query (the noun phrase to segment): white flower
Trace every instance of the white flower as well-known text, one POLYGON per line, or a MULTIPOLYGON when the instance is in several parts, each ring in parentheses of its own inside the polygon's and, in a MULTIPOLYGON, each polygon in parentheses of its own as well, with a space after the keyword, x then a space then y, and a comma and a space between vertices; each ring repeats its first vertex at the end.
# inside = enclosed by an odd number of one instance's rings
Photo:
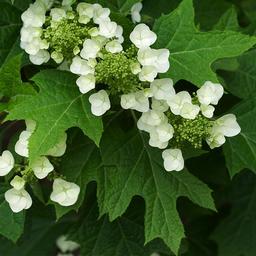
POLYGON ((143 91, 139 91, 135 93, 134 92, 136 103, 136 105, 131 109, 133 109, 139 112, 147 112, 149 109, 149 102, 148 98, 143 91))
POLYGON ((155 53, 155 50, 148 47, 149 48, 145 48, 139 49, 137 58, 139 62, 142 66, 154 66, 156 61, 157 57, 155 53))
POLYGON ((67 253, 68 251, 72 251, 71 252, 76 250, 79 249, 80 245, 77 243, 73 241, 69 240, 68 241, 66 236, 62 236, 58 238, 56 242, 57 247, 61 250, 62 253, 67 253))
POLYGON ((33 64, 38 65, 42 65, 43 63, 47 63, 49 61, 50 57, 50 53, 46 50, 39 50, 35 55, 31 55, 30 53, 29 58, 30 60, 33 64))
POLYGON ((237 124, 236 116, 233 114, 228 114, 216 120, 214 123, 213 129, 217 131, 227 137, 232 137, 238 135, 241 131, 241 129, 238 123, 237 124))
POLYGON ((22 27, 21 32, 21 41, 24 42, 28 43, 32 42, 34 38, 39 38, 41 35, 43 30, 41 29, 43 28, 28 26, 30 27, 22 27))
POLYGON ((123 32, 123 27, 119 25, 117 25, 116 33, 115 36, 117 39, 117 40, 121 45, 124 41, 123 32))
POLYGON ((87 60, 91 58, 95 59, 97 56, 97 55, 101 49, 101 45, 99 41, 97 40, 92 39, 88 39, 84 41, 83 45, 83 49, 82 49, 80 54, 82 58, 87 60))
POLYGON ((141 117, 142 122, 151 126, 157 126, 161 124, 162 123, 167 122, 167 118, 164 113, 163 113, 159 111, 153 110, 149 110, 148 112, 144 112, 141 117))
POLYGON ((167 123, 162 123, 157 126, 150 132, 150 136, 151 136, 156 139, 162 143, 167 142, 169 142, 170 139, 173 138, 174 130, 171 124, 167 123))
POLYGON ((143 122, 142 118, 140 118, 137 123, 137 126, 139 130, 144 131, 150 133, 154 128, 155 127, 143 122))
POLYGON ((110 102, 109 97, 106 91, 104 90, 102 90, 98 92, 93 94, 89 97, 89 101, 91 104, 91 109, 92 113, 96 116, 100 116, 104 114, 106 111, 110 109, 110 102))
POLYGON ((181 150, 179 149, 168 149, 164 151, 163 150, 162 156, 164 160, 164 167, 166 170, 167 171, 181 171, 184 167, 184 161, 181 150))
POLYGON ((141 72, 139 73, 139 77, 140 81, 142 81, 153 82, 157 75, 157 71, 155 67, 153 66, 143 66, 141 72))
POLYGON ((181 109, 180 114, 183 118, 187 119, 191 119, 192 120, 196 118, 200 111, 200 107, 197 105, 196 105, 189 103, 184 103, 181 109))
POLYGON ((130 94, 126 94, 121 96, 121 107, 124 109, 133 109, 136 105, 137 102, 136 101, 135 94, 131 93, 130 94))
POLYGON ((122 45, 116 40, 114 40, 109 42, 108 42, 105 47, 107 51, 114 54, 114 53, 118 53, 122 51, 123 49, 122 45))
POLYGON ((152 147, 156 147, 160 149, 164 149, 168 146, 168 142, 162 142, 159 140, 158 140, 157 136, 156 138, 152 136, 152 133, 149 134, 151 135, 149 141, 149 145, 152 147))
POLYGON ((67 145, 66 147, 67 135, 68 134, 64 133, 63 134, 60 138, 58 142, 54 147, 49 150, 48 151, 46 155, 52 156, 55 157, 59 157, 63 155, 64 155, 67 145))
POLYGON ((170 66, 169 58, 170 54, 169 50, 167 49, 157 49, 159 50, 155 50, 156 60, 154 64, 154 65, 156 68, 158 73, 165 73, 169 70, 170 66))
POLYGON ((180 115, 182 108, 183 107, 185 103, 192 103, 192 99, 189 93, 185 91, 181 91, 169 99, 167 102, 170 107, 171 110, 173 114, 178 115, 180 115))
POLYGON ((66 11, 64 9, 58 8, 53 8, 52 10, 51 8, 50 16, 51 16, 53 21, 57 22, 61 20, 66 17, 66 11))
POLYGON ((70 67, 70 71, 75 74, 79 75, 83 75, 92 74, 94 73, 94 69, 89 66, 87 61, 83 59, 78 56, 75 56, 72 61, 72 63, 70 67))
POLYGON ((110 9, 106 8, 103 8, 101 5, 97 4, 93 4, 94 12, 93 20, 95 24, 100 24, 107 21, 110 21, 109 14, 110 16, 110 9))
POLYGON ((212 149, 222 146, 225 142, 226 141, 225 136, 221 133, 212 128, 210 132, 210 136, 206 138, 206 141, 207 143, 210 147, 212 149))
POLYGON ((133 23, 139 23, 141 21, 141 17, 140 13, 143 7, 142 3, 140 1, 139 3, 135 3, 132 7, 131 10, 131 14, 133 23))
POLYGON ((21 177, 16 175, 12 180, 10 183, 10 184, 14 189, 19 190, 24 188, 25 184, 25 180, 21 177))
POLYGON ((212 105, 217 105, 224 93, 224 89, 223 89, 222 85, 213 83, 209 81, 208 81, 204 83, 204 84, 197 92, 197 96, 200 103, 205 105, 214 104, 212 105))
POLYGON ((131 64, 130 68, 131 68, 132 73, 135 75, 139 74, 141 71, 141 67, 140 63, 136 62, 132 64, 131 64))
POLYGON ((34 38, 32 42, 29 43, 25 43, 23 46, 21 43, 21 47, 24 46, 24 50, 27 51, 25 52, 31 55, 35 55, 42 49, 47 49, 49 47, 49 43, 48 43, 44 40, 43 40, 40 38, 34 38))
POLYGON ((153 110, 157 110, 162 112, 166 112, 169 108, 169 106, 165 100, 158 100, 154 98, 152 98, 152 104, 151 106, 153 110))
POLYGON ((54 169, 53 165, 50 162, 47 157, 41 156, 35 161, 31 164, 31 167, 35 175, 38 179, 43 179, 47 177, 49 173, 53 171, 54 169))
POLYGON ((5 199, 9 204, 10 207, 13 212, 17 213, 25 209, 29 209, 30 208, 32 204, 32 200, 30 196, 26 190, 24 189, 16 190, 18 189, 13 188, 5 192, 5 199))
POLYGON ((208 118, 212 118, 214 114, 215 108, 211 105, 209 105, 201 104, 200 108, 203 115, 208 118))
POLYGON ((158 100, 167 100, 171 98, 171 97, 175 95, 175 91, 173 87, 173 83, 172 79, 166 78, 164 79, 157 79, 152 82, 150 86, 151 89, 154 97, 158 100))
POLYGON ((87 75, 79 77, 76 81, 76 83, 79 88, 80 92, 84 94, 95 88, 96 79, 94 75, 90 74, 87 75))
POLYGON ((99 33, 100 35, 105 37, 107 38, 111 38, 115 37, 117 28, 117 23, 112 21, 106 21, 99 24, 99 33))
POLYGON ((28 157, 29 153, 28 148, 29 139, 32 133, 28 131, 24 131, 20 133, 19 139, 15 145, 15 152, 19 155, 24 157, 28 157))
POLYGON ((157 38, 156 34, 150 30, 150 29, 147 25, 143 24, 140 24, 136 26, 130 35, 130 39, 133 44, 138 48, 140 49, 142 48, 146 48, 152 45, 156 42, 157 38))
POLYGON ((90 21, 91 17, 92 19, 94 14, 94 9, 92 4, 84 3, 79 3, 77 6, 77 12, 78 12, 80 17, 87 17, 90 21))
POLYGON ((6 150, 7 151, 3 151, 2 155, 0 157, 0 176, 4 176, 8 174, 13 168, 14 166, 14 161, 15 163, 12 153, 10 151, 6 150))
POLYGON ((63 206, 70 206, 76 203, 78 196, 80 192, 80 187, 74 183, 68 182, 60 178, 58 178, 54 180, 53 185, 53 190, 50 196, 50 199, 55 202, 63 206))
POLYGON ((36 27, 42 27, 45 22, 45 10, 40 7, 41 6, 35 5, 30 5, 30 6, 26 11, 22 13, 21 18, 25 27, 31 26, 36 27))

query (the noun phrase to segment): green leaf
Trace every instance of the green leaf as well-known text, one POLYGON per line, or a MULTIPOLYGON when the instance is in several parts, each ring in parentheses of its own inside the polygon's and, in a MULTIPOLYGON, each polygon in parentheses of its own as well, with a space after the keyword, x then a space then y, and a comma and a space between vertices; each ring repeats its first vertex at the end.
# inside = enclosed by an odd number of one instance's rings
POLYGON ((217 77, 211 68, 212 63, 216 60, 227 57, 233 57, 239 55, 253 46, 256 42, 256 38, 231 31, 221 31, 201 32, 194 26, 194 12, 192 0, 184 0, 177 9, 168 15, 164 15, 157 20, 155 24, 154 29, 158 36, 158 40, 156 44, 156 48, 168 48, 170 51, 170 58, 171 68, 164 76, 173 78, 176 81, 183 79, 187 80, 200 87, 205 81, 210 80, 214 82, 218 81, 217 77))
POLYGON ((82 191, 89 181, 97 181, 98 187, 98 198, 101 216, 108 212, 111 221, 117 218, 123 214, 129 205, 132 198, 136 195, 142 196, 146 201, 145 229, 146 243, 156 238, 162 238, 171 249, 177 254, 181 239, 185 236, 182 224, 176 208, 176 201, 179 197, 183 196, 187 197, 195 203, 207 208, 214 209, 214 205, 211 195, 211 191, 206 185, 190 174, 187 170, 177 173, 173 172, 169 173, 164 170, 160 151, 149 146, 144 135, 139 133, 137 129, 133 129, 125 132, 118 128, 115 124, 111 123, 108 130, 104 133, 100 147, 101 157, 93 144, 79 139, 80 144, 74 142, 76 148, 66 155, 66 160, 62 166, 72 174, 64 173, 68 176, 68 180, 75 181, 81 186, 82 191))
MULTIPOLYGON (((56 222, 54 213, 53 208, 47 207, 44 205, 40 205, 33 199, 33 206, 27 213, 24 232, 21 238, 16 244, 11 243, 8 241, 0 237, 0 255, 9 256, 37 256, 56 255, 57 253, 56 240, 62 235, 66 235, 68 228, 72 225, 74 220, 67 219, 56 222)), ((4 224, 7 225, 7 223, 4 224)))
POLYGON ((233 5, 232 7, 225 12, 221 17, 218 22, 214 27, 214 29, 218 30, 222 30, 222 31, 226 30, 239 31, 240 29, 240 27, 238 23, 238 19, 236 9, 233 5))
POLYGON ((247 99, 247 98, 256 97, 256 65, 255 67, 256 50, 254 49, 250 51, 237 58, 238 66, 236 70, 232 71, 221 70, 220 75, 224 78, 226 85, 227 90, 236 96, 240 98, 247 99))
POLYGON ((20 32, 21 22, 20 18, 21 14, 20 10, 16 8, 10 4, 3 2, 1 2, 0 5, 1 12, 0 23, 0 68, 6 60, 7 59, 12 55, 13 55, 13 51, 18 52, 16 51, 20 52, 21 50, 17 48, 17 43, 16 43, 19 37, 20 32))
POLYGON ((256 176, 252 172, 246 171, 248 172, 243 172, 235 177, 232 184, 231 192, 231 196, 232 208, 231 212, 217 227, 213 235, 214 240, 218 243, 219 250, 218 256, 255 256, 256 246, 255 242, 256 236, 255 232, 256 224, 255 214, 256 208, 256 176))
POLYGON ((251 169, 252 171, 256 172, 256 122, 254 122, 256 113, 256 102, 255 97, 251 99, 243 102, 236 106, 232 112, 237 116, 238 123, 241 127, 241 133, 237 136, 233 138, 228 139, 224 147, 224 151, 226 159, 228 169, 231 176, 232 177, 241 170, 245 168, 251 169))
POLYGON ((17 241, 23 232, 25 216, 25 212, 24 211, 19 213, 13 213, 8 204, 5 200, 4 198, 4 194, 8 189, 8 187, 2 184, 1 183, 0 194, 0 234, 1 234, 5 237, 15 242, 17 241))
POLYGON ((11 120, 31 119, 37 121, 37 126, 36 130, 31 137, 29 146, 30 152, 30 158, 32 162, 37 157, 44 154, 57 143, 61 135, 68 129, 72 127, 78 127, 82 129, 84 133, 98 145, 100 140, 103 129, 101 119, 91 115, 90 104, 88 100, 88 95, 84 95, 80 93, 75 83, 76 77, 72 73, 55 70, 45 70, 36 75, 32 80, 40 87, 40 92, 35 96, 26 98, 19 104, 14 107, 10 112, 8 119, 11 120))
POLYGON ((0 93, 4 95, 4 96, 11 97, 18 95, 32 95, 36 92, 35 91, 31 85, 27 83, 23 83, 20 76, 20 71, 22 55, 17 55, 9 60, 7 63, 0 68, 0 78, 1 76, 0 83, 0 93))
POLYGON ((122 255, 131 256, 149 256, 154 252, 158 252, 162 255, 170 256, 170 252, 165 247, 161 241, 157 240, 144 247, 144 239, 143 212, 144 214, 143 204, 140 200, 136 200, 124 215, 113 222, 109 221, 106 215, 99 219, 97 219, 98 215, 98 210, 96 204, 88 205, 86 214, 81 216, 81 222, 74 227, 74 234, 70 239, 75 239, 81 244, 81 255, 94 256, 124 256, 122 255))

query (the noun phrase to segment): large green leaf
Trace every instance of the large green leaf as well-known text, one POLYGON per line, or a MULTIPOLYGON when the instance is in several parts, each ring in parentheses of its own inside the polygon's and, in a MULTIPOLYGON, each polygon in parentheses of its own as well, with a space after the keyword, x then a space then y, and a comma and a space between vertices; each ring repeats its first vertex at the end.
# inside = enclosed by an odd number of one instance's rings
POLYGON ((100 140, 102 131, 103 129, 101 119, 92 115, 90 108, 90 104, 88 100, 88 95, 84 95, 80 93, 75 82, 76 78, 77 77, 70 73, 56 70, 46 70, 36 75, 32 80, 40 87, 40 91, 36 96, 26 98, 19 104, 18 104, 10 111, 9 120, 31 119, 37 121, 37 126, 36 130, 31 137, 29 146, 30 150, 30 157, 32 161, 37 157, 44 154, 58 142, 64 131, 72 127, 78 127, 82 129, 85 134, 98 144, 100 140))
POLYGON ((23 83, 20 76, 21 61, 22 55, 17 55, 9 60, 7 63, 0 68, 0 93, 5 96, 10 97, 12 97, 18 95, 30 95, 35 93, 35 91, 32 86, 28 83, 23 83))
POLYGON ((16 242, 23 232, 25 216, 25 212, 24 211, 19 213, 13 213, 8 204, 5 200, 4 198, 4 194, 9 188, 1 183, 0 194, 0 234, 1 234, 14 242, 16 242))
POLYGON ((125 132, 111 122, 108 129, 104 133, 100 147, 101 156, 93 144, 79 139, 79 144, 75 142, 76 148, 66 155, 66 160, 63 165, 63 170, 68 170, 70 174, 64 172, 68 180, 75 181, 83 188, 89 181, 96 180, 98 184, 98 198, 101 215, 108 213, 112 221, 124 213, 135 195, 139 195, 143 197, 146 203, 145 226, 145 231, 146 243, 156 238, 162 238, 171 249, 177 254, 181 239, 185 236, 183 227, 176 208, 176 199, 182 196, 187 197, 195 203, 207 208, 214 209, 214 205, 211 195, 211 191, 206 185, 190 174, 187 170, 177 173, 168 173, 163 169, 161 154, 160 150, 154 149, 150 147, 143 134, 139 133, 137 129, 133 129, 125 132))
POLYGON ((14 54, 12 53, 15 52, 20 52, 19 47, 17 47, 17 41, 19 37, 19 32, 21 25, 21 19, 20 21, 21 12, 20 10, 10 4, 1 1, 0 6, 1 11, 0 20, 0 68, 6 60, 7 59, 14 54))
POLYGON ((91 203, 85 208, 87 212, 80 217, 81 223, 74 225, 72 239, 76 239, 81 245, 81 255, 94 256, 121 256, 125 255, 130 256, 148 256, 155 252, 159 252, 162 256, 166 255, 170 256, 170 252, 164 247, 162 241, 156 240, 145 246, 144 243, 144 236, 143 215, 144 211, 143 202, 140 200, 134 200, 134 202, 126 213, 121 217, 111 223, 106 215, 99 219, 98 218, 98 210, 95 203, 91 203))
POLYGON ((254 256, 256 251, 256 242, 255 244, 256 236, 255 230, 256 228, 256 220, 255 216, 256 206, 256 177, 254 173, 247 171, 248 172, 243 172, 235 177, 233 181, 231 192, 231 196, 232 210, 230 214, 218 225, 213 235, 214 240, 218 243, 219 250, 218 256, 254 256))
POLYGON ((229 31, 221 31, 201 32, 194 26, 194 12, 192 0, 184 0, 177 9, 168 15, 164 15, 157 20, 155 24, 154 29, 158 36, 156 47, 161 48, 168 48, 170 51, 170 56, 171 68, 164 76, 170 77, 177 81, 183 79, 189 81, 198 86, 201 86, 205 81, 210 80, 214 82, 218 81, 217 77, 211 68, 212 63, 220 58, 231 57, 239 55, 253 46, 256 42, 256 38, 241 34, 237 32, 229 31))
POLYGON ((255 66, 256 50, 254 49, 250 51, 237 58, 238 64, 239 65, 237 69, 233 71, 228 71, 222 70, 221 69, 220 74, 224 79, 226 83, 226 87, 231 93, 240 98, 245 98, 243 99, 254 97, 256 97, 256 64, 255 66))
POLYGON ((256 124, 255 120, 256 112, 256 102, 255 97, 251 99, 243 102, 236 107, 233 111, 236 115, 238 119, 238 123, 240 124, 241 128, 241 133, 237 136, 233 138, 227 139, 224 149, 226 160, 230 175, 233 176, 240 171, 245 168, 251 169, 252 171, 256 172, 256 124))
MULTIPOLYGON (((73 219, 64 219, 58 222, 56 222, 54 213, 53 209, 44 205, 39 205, 34 199, 33 206, 27 213, 24 232, 18 242, 14 244, 0 237, 0 255, 9 256, 37 256, 56 255, 57 249, 56 244, 56 240, 61 236, 67 234, 67 231, 70 226, 74 224, 73 219)), ((8 221, 4 224, 8 227, 8 221)))

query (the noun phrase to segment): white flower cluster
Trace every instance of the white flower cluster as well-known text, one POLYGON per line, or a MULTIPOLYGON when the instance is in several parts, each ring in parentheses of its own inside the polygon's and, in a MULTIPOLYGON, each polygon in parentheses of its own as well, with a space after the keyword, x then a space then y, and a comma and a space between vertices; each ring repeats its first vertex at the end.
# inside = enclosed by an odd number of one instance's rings
MULTIPOLYGON (((213 116, 215 108, 211 105, 217 105, 223 95, 224 91, 222 86, 208 81, 197 91, 197 95, 196 97, 199 104, 194 104, 191 96, 187 91, 183 91, 176 93, 171 79, 165 78, 167 79, 157 79, 152 82, 146 96, 145 92, 136 92, 137 93, 122 96, 121 104, 124 109, 134 109, 138 111, 143 112, 137 124, 138 128, 143 131, 148 132, 150 136, 149 143, 150 146, 164 149, 168 147, 170 141, 176 132, 166 115, 166 113, 170 112, 174 115, 190 120, 194 120, 201 112, 202 115, 210 120, 213 116), (139 93, 141 93, 140 101, 136 100, 139 93), (151 109, 150 106, 150 102, 148 98, 152 98, 151 109)), ((225 136, 230 137, 235 136, 240 133, 241 130, 233 114, 229 114, 214 121, 212 127, 209 132, 209 137, 205 139, 211 148, 212 148, 221 146, 225 141, 225 136)), ((181 171, 184 167, 184 160, 180 149, 174 148, 176 149, 168 149, 163 152, 162 156, 164 160, 164 166, 167 171, 181 171)))
POLYGON ((47 10, 51 7, 52 1, 48 0, 38 0, 33 4, 31 4, 29 8, 22 14, 21 18, 23 22, 23 26, 21 30, 21 42, 20 44, 21 48, 25 50, 29 55, 31 62, 37 65, 40 65, 49 61, 50 55, 47 49, 49 48, 49 44, 46 40, 41 38, 43 31, 43 26, 46 20, 46 14, 47 10))
MULTIPOLYGON (((13 187, 5 193, 5 198, 13 212, 19 212, 25 209, 30 208, 32 204, 32 200, 29 194, 25 189, 26 179, 17 175, 11 180, 10 185, 13 187)), ((72 205, 77 201, 80 190, 79 186, 73 183, 64 180, 60 178, 56 178, 53 183, 53 190, 50 197, 52 201, 56 202, 63 206, 68 206, 72 205)), ((15 146, 15 152, 19 155, 23 157, 29 157, 29 148, 28 150, 29 139, 33 132, 36 128, 36 123, 31 120, 26 120, 26 130, 21 133, 17 142, 15 146)), ((47 177, 50 173, 54 171, 54 167, 46 156, 41 156, 33 162, 27 168, 28 171, 32 171, 34 175, 37 179, 43 179, 47 177)), ((5 176, 13 170, 15 166, 15 161, 12 152, 5 150, 0 157, 0 176, 5 176)), ((66 142, 67 136, 65 132, 57 144, 47 152, 48 156, 58 157, 62 156, 66 150, 66 142)))

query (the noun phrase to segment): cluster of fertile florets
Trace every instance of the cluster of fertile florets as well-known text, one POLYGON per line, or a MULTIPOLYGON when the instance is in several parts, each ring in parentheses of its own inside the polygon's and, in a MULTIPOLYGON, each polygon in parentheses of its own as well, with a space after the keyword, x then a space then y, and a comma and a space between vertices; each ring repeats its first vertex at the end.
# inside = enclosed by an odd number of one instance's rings
MULTIPOLYGON (((152 47, 157 39, 157 35, 145 24, 139 24, 135 26, 126 42, 123 36, 123 28, 115 22, 110 19, 110 10, 98 4, 81 3, 72 5, 72 1, 63 1, 61 5, 57 7, 52 5, 50 1, 38 0, 21 16, 24 23, 21 33, 21 45, 30 56, 30 60, 35 64, 41 64, 48 61, 51 57, 57 64, 65 64, 72 73, 77 75, 76 84, 82 94, 90 93, 89 100, 91 104, 91 112, 96 116, 103 116, 111 107, 111 96, 120 98, 120 104, 123 109, 131 109, 142 113, 137 124, 139 129, 148 133, 150 137, 149 141, 150 145, 164 150, 162 154, 164 161, 164 166, 167 171, 181 171, 184 167, 184 160, 182 154, 182 149, 189 145, 197 149, 202 147, 205 140, 211 148, 220 147, 225 141, 225 137, 235 136, 240 132, 240 128, 236 121, 236 117, 231 114, 215 120, 213 116, 215 108, 224 93, 223 87, 219 84, 215 84, 209 81, 205 82, 199 90, 192 96, 186 91, 176 92, 173 86, 173 81, 169 78, 159 79, 159 75, 167 72, 170 67, 169 59, 170 53, 168 49, 156 49, 152 47), (36 17, 36 22, 31 21, 36 17)), ((141 18, 140 13, 142 6, 141 2, 132 6, 131 13, 133 23, 140 22, 141 18)))
POLYGON ((5 193, 5 198, 13 212, 19 212, 32 206, 32 200, 29 194, 25 189, 26 184, 33 185, 37 180, 41 180, 47 177, 51 180, 53 180, 53 190, 49 198, 54 202, 58 203, 63 206, 68 206, 72 205, 77 201, 80 190, 79 186, 73 183, 66 181, 56 172, 54 167, 49 158, 56 159, 54 158, 60 157, 66 152, 66 142, 67 136, 65 132, 56 145, 47 152, 46 156, 42 156, 38 158, 33 162, 29 162, 28 158, 29 154, 28 146, 30 137, 36 128, 36 123, 31 120, 26 120, 26 130, 21 132, 18 140, 15 145, 15 153, 22 157, 16 165, 13 154, 9 150, 4 151, 0 157, 0 176, 12 175, 13 177, 10 184, 13 187, 5 193))

